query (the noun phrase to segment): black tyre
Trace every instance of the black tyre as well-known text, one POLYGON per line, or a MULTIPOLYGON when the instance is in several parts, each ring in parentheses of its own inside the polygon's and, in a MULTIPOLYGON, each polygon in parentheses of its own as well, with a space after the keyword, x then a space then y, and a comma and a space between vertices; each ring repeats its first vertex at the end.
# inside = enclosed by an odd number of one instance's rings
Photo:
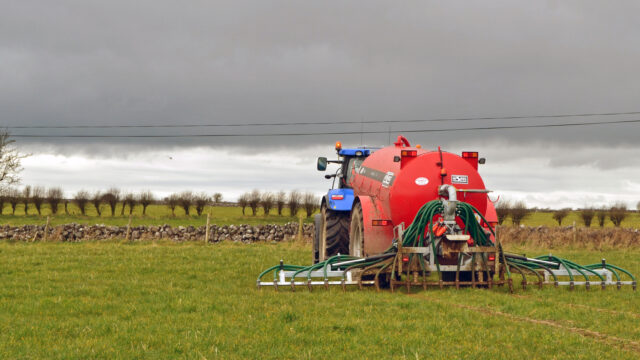
POLYGON ((313 257, 313 264, 318 263, 319 261, 320 246, 323 222, 322 214, 316 214, 314 217, 314 230, 315 230, 314 234, 312 255, 313 257))
POLYGON ((323 261, 332 256, 339 254, 349 254, 349 234, 350 212, 332 211, 323 206, 322 211, 323 221, 320 239, 320 250, 318 260, 323 261))
MULTIPOLYGON (((472 276, 471 271, 460 271, 459 276, 459 281, 464 282, 471 282, 472 280, 472 276)), ((451 281, 451 282, 455 281, 455 272, 444 272, 442 273, 443 281, 451 281)), ((490 277, 493 278, 494 274, 493 270, 489 274, 490 277)), ((486 287, 486 285, 484 286, 477 286, 480 287, 486 287)), ((486 273, 482 274, 486 276, 486 273)), ((468 286, 470 285, 466 285, 464 286, 468 286)), ((477 282, 477 277, 476 280, 477 282)))
MULTIPOLYGON (((472 279, 471 272, 469 271, 460 271, 459 274, 459 281, 464 282, 471 281, 472 279)), ((451 282, 455 281, 455 277, 456 273, 447 271, 448 272, 442 272, 442 280, 444 281, 451 282)))
POLYGON ((362 207, 359 202, 354 205, 351 214, 350 228, 349 235, 349 254, 352 256, 363 257, 365 256, 364 249, 364 227, 363 222, 362 207))

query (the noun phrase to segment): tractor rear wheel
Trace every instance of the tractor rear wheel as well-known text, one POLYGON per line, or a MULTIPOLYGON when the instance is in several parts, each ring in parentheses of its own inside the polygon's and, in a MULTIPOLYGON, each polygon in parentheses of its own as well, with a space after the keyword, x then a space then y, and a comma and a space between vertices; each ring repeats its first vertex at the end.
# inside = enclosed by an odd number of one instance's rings
POLYGON ((320 248, 318 260, 320 261, 324 261, 330 257, 339 254, 347 254, 349 250, 349 231, 350 213, 341 211, 332 211, 323 206, 322 209, 322 230, 320 240, 320 248))
POLYGON ((351 256, 364 257, 364 230, 362 208, 361 204, 358 201, 353 207, 351 218, 349 236, 349 253, 351 256))

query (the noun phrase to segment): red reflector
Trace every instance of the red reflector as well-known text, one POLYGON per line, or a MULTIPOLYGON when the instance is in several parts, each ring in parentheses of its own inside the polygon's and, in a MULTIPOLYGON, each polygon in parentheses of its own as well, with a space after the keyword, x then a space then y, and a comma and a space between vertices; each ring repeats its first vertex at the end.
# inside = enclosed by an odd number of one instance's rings
POLYGON ((332 195, 331 198, 333 200, 342 200, 344 199, 344 195, 332 195))
POLYGON ((447 229, 446 226, 442 226, 435 229, 434 230, 434 235, 440 237, 438 236, 442 236, 445 233, 447 229))
POLYGON ((495 261, 495 254, 489 254, 488 256, 488 260, 491 261, 495 261))
POLYGON ((417 155, 417 150, 402 150, 401 152, 401 156, 404 157, 416 157, 417 155))
POLYGON ((469 238, 467 241, 468 246, 474 246, 475 244, 473 238, 469 238))
POLYGON ((386 226, 391 225, 391 220, 372 220, 372 225, 375 226, 386 226))
POLYGON ((478 152, 463 152, 462 155, 463 158, 478 158, 478 152))
POLYGON ((408 256, 404 256, 402 259, 402 261, 406 263, 407 262, 409 262, 409 258, 408 256))

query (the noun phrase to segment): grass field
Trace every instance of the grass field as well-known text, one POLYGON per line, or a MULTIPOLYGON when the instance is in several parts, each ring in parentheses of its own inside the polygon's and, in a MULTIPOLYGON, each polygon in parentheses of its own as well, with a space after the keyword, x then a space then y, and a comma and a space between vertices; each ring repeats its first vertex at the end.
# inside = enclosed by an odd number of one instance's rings
MULTIPOLYGON (((288 263, 309 263, 310 247, 302 243, 258 244, 246 245, 223 243, 208 246, 199 244, 90 242, 86 243, 0 243, 0 359, 27 358, 110 358, 269 359, 371 359, 532 358, 637 359, 640 355, 640 304, 638 294, 629 288, 617 291, 612 288, 606 290, 530 289, 509 295, 504 288, 491 290, 431 290, 414 294, 349 290, 345 294, 340 289, 289 292, 254 288, 257 274, 283 257, 288 263)), ((600 253, 571 250, 554 250, 558 254, 584 263, 597 262, 602 256, 640 275, 640 250, 636 248, 600 253)), ((510 249, 535 254, 546 250, 510 249)))
MULTIPOLYGON (((289 222, 298 222, 298 218, 290 216, 289 210, 285 209, 282 216, 278 216, 275 209, 271 211, 269 215, 265 215, 261 208, 254 217, 249 207, 245 211, 247 215, 243 215, 241 207, 227 206, 209 206, 205 208, 202 216, 197 216, 194 208, 190 216, 186 216, 183 208, 176 208, 174 217, 170 209, 164 205, 150 205, 147 209, 146 215, 142 216, 142 206, 137 206, 132 217, 133 226, 144 225, 159 225, 168 224, 174 226, 204 226, 206 222, 206 214, 211 213, 211 223, 219 225, 240 224, 248 224, 252 225, 263 224, 283 224, 289 222)), ((43 225, 46 221, 46 216, 51 215, 51 224, 58 225, 72 223, 77 223, 90 225, 99 224, 123 226, 127 225, 129 216, 127 207, 124 215, 120 215, 121 204, 117 206, 116 215, 112 217, 109 208, 105 205, 102 210, 102 215, 98 217, 93 206, 88 206, 87 215, 83 216, 75 205, 69 204, 69 215, 65 214, 62 206, 58 214, 52 215, 47 205, 39 216, 34 206, 29 207, 28 216, 24 212, 24 205, 17 206, 16 215, 11 215, 11 208, 6 206, 0 218, 0 224, 6 224, 16 226, 31 224, 43 225)), ((313 217, 309 217, 304 222, 312 222, 313 217)), ((297 215, 304 214, 303 209, 297 215)))
MULTIPOLYGON (((558 222, 552 218, 553 212, 533 212, 521 223, 527 226, 558 226, 558 222)), ((629 212, 627 216, 621 225, 622 227, 633 228, 640 228, 640 213, 636 212, 629 212)), ((576 226, 584 226, 580 217, 580 213, 576 211, 572 211, 564 220, 563 218, 562 226, 567 226, 572 225, 575 220, 576 226)), ((615 227, 608 217, 605 222, 605 227, 615 227)), ((512 225, 511 219, 508 217, 502 225, 512 225)), ((598 227, 597 219, 595 217, 592 222, 591 227, 598 227)))
MULTIPOLYGON (((288 208, 283 210, 284 216, 278 216, 276 211, 272 210, 269 216, 265 216, 261 208, 256 216, 252 216, 249 208, 245 209, 247 214, 243 216, 241 207, 227 206, 208 206, 203 213, 211 213, 213 224, 223 225, 236 224, 248 224, 252 225, 265 224, 281 224, 298 221, 297 217, 290 216, 288 208)), ((132 222, 134 226, 143 225, 159 225, 168 224, 174 226, 203 226, 206 222, 206 215, 196 216, 194 209, 191 216, 186 216, 182 208, 176 208, 174 217, 169 208, 164 205, 150 205, 147 209, 147 214, 142 216, 142 206, 135 207, 132 222)), ((120 215, 121 204, 117 206, 116 216, 112 217, 107 206, 103 206, 102 216, 98 217, 93 206, 88 206, 86 216, 81 215, 79 210, 74 204, 69 204, 69 215, 65 214, 61 205, 59 213, 52 217, 52 225, 59 225, 68 223, 117 225, 122 227, 128 223, 128 207, 125 215, 120 215)), ((11 215, 11 210, 9 206, 5 206, 3 213, 0 217, 0 224, 19 226, 29 224, 44 225, 47 216, 52 214, 47 204, 43 207, 42 215, 38 215, 35 207, 30 206, 27 216, 24 212, 24 207, 21 203, 17 208, 16 215, 11 215)), ((536 212, 530 214, 522 223, 528 226, 558 226, 557 222, 552 218, 552 212, 536 212)), ((640 228, 640 212, 629 212, 627 218, 622 222, 622 227, 633 228, 640 228)), ((574 211, 569 214, 563 221, 563 226, 572 225, 575 220, 577 226, 583 226, 579 213, 574 211)), ((613 223, 607 219, 604 227, 614 227, 613 223)), ((507 218, 503 225, 512 225, 510 218, 507 218)), ((312 222, 313 217, 305 218, 305 222, 312 222)), ((598 227, 597 223, 594 219, 591 227, 598 227)))

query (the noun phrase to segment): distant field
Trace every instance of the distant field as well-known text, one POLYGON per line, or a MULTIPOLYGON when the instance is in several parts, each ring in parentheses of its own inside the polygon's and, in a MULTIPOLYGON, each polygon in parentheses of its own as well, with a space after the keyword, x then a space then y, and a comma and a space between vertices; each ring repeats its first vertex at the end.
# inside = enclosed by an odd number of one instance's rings
MULTIPOLYGON (((557 221, 553 219, 553 212, 533 212, 523 222, 524 225, 529 226, 558 226, 557 221)), ((637 212, 629 212, 621 226, 631 228, 640 228, 640 214, 637 212)), ((580 217, 580 213, 576 211, 572 211, 563 221, 561 225, 566 226, 572 225, 575 220, 576 226, 584 226, 580 217)), ((614 227, 613 223, 607 218, 605 223, 605 227, 614 227)), ((595 217, 592 222, 591 227, 598 227, 597 219, 595 217)), ((503 224, 504 225, 512 225, 510 218, 507 218, 503 224)))
MULTIPOLYGON (((259 244, 244 245, 223 243, 208 246, 194 243, 147 243, 121 244, 113 242, 63 243, 0 243, 0 358, 66 359, 73 358, 137 359, 146 358, 230 359, 453 359, 457 358, 486 359, 554 358, 563 359, 637 359, 640 355, 640 310, 638 293, 626 288, 620 291, 555 288, 517 290, 515 295, 509 295, 504 287, 491 290, 429 290, 407 295, 404 290, 394 293, 350 289, 345 293, 338 289, 290 292, 255 288, 256 276, 260 271, 282 259, 290 263, 306 264, 311 257, 309 246, 301 243, 259 244)), ((597 262, 601 256, 640 275, 640 249, 592 253, 582 250, 556 249, 554 253, 584 263, 597 262)), ((524 251, 531 255, 545 253, 545 249, 510 249, 524 251)))
MULTIPOLYGON (((283 210, 284 216, 277 216, 276 210, 272 210, 266 217, 260 207, 256 217, 251 215, 251 211, 248 207, 244 216, 240 207, 230 206, 207 206, 203 214, 210 212, 212 217, 212 223, 220 225, 239 224, 280 224, 299 221, 296 217, 290 217, 288 208, 283 210)), ((206 222, 206 215, 199 216, 195 215, 195 208, 190 216, 186 216, 182 208, 176 208, 174 217, 166 205, 150 205, 147 209, 147 214, 142 216, 142 206, 135 207, 132 222, 134 226, 141 225, 157 225, 168 224, 174 226, 203 226, 206 222)), ((121 204, 117 206, 116 216, 112 217, 107 206, 103 207, 102 216, 98 217, 93 206, 88 206, 87 216, 82 216, 75 205, 69 204, 69 215, 65 214, 61 205, 59 213, 52 218, 52 224, 56 225, 70 223, 115 225, 124 226, 128 221, 128 207, 124 216, 120 215, 121 204)), ((34 206, 29 206, 29 215, 24 216, 24 205, 19 205, 15 215, 11 215, 11 210, 9 206, 5 206, 3 213, 0 217, 0 224, 6 224, 18 226, 28 224, 44 224, 47 215, 51 214, 50 208, 46 204, 42 210, 43 215, 39 216, 34 206)), ((523 224, 527 226, 558 226, 557 222, 552 218, 552 212, 535 212, 524 220, 523 224)), ((636 212, 629 212, 621 227, 634 228, 640 228, 640 214, 636 212)), ((577 226, 584 226, 578 214, 580 213, 573 211, 563 221, 563 226, 570 226, 575 221, 577 226)), ((608 218, 604 227, 615 227, 608 218)), ((503 225, 512 225, 510 218, 507 218, 503 225)), ((597 227, 597 219, 593 220, 592 227, 597 227)), ((305 222, 312 222, 313 218, 305 218, 305 222)))
MULTIPOLYGON (((166 205, 150 205, 147 209, 146 215, 142 216, 142 206, 135 207, 132 222, 133 226, 144 225, 157 225, 168 224, 174 226, 204 226, 206 222, 206 213, 211 213, 211 223, 219 225, 240 224, 248 224, 252 225, 263 224, 283 224, 289 222, 298 222, 298 218, 290 216, 288 209, 284 209, 283 216, 279 216, 274 208, 267 217, 260 208, 256 216, 252 216, 251 209, 247 208, 243 216, 241 207, 227 206, 207 206, 201 216, 196 215, 195 209, 192 209, 190 216, 186 216, 182 208, 176 208, 174 217, 166 205)), ((87 215, 83 216, 75 205, 69 204, 69 215, 65 214, 62 205, 57 215, 52 215, 51 224, 58 225, 70 223, 93 224, 99 224, 125 226, 128 222, 128 206, 124 215, 120 215, 121 204, 117 208, 116 214, 113 218, 107 206, 103 207, 102 214, 99 218, 93 206, 88 206, 87 215)), ((24 215, 24 205, 19 205, 15 215, 11 215, 11 207, 5 206, 3 214, 0 218, 0 224, 5 224, 17 226, 28 224, 36 224, 41 225, 45 223, 47 215, 52 214, 48 205, 42 210, 43 215, 38 215, 36 210, 33 206, 29 207, 28 215, 24 215)), ((305 222, 313 222, 312 218, 307 218, 305 222)), ((297 214, 304 214, 303 210, 297 214)))

